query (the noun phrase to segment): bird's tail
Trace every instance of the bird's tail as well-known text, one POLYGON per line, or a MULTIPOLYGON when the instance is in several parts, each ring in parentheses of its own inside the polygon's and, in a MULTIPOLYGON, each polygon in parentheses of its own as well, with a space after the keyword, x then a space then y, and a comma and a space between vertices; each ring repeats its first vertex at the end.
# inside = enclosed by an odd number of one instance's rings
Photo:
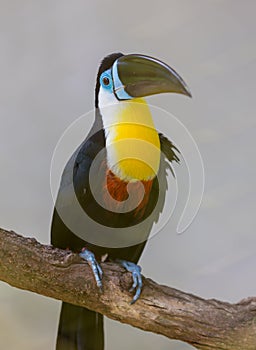
POLYGON ((103 319, 103 315, 93 311, 77 306, 66 303, 63 302, 60 317, 58 333, 56 346, 56 350, 104 350, 104 340, 103 319))

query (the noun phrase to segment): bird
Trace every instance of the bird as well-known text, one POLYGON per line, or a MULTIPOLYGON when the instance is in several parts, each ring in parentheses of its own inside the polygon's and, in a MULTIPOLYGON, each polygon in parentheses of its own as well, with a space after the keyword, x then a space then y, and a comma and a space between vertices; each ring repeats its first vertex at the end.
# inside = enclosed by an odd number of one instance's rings
MULTIPOLYGON (((179 149, 164 134, 157 131, 146 97, 151 95, 163 93, 176 93, 192 97, 189 88, 177 72, 168 65, 156 58, 141 54, 123 54, 118 52, 108 55, 101 61, 96 79, 95 96, 95 119, 90 130, 81 145, 76 149, 64 168, 53 212, 51 228, 51 245, 63 249, 69 249, 79 254, 91 267, 97 286, 102 289, 102 270, 99 262, 105 259, 116 262, 132 273, 133 281, 132 290, 134 294, 130 304, 134 304, 140 296, 142 288, 141 267, 137 264, 142 253, 153 226, 159 219, 164 206, 167 187, 168 169, 172 169, 171 162, 179 162, 179 149)), ((91 310, 63 302, 61 310, 55 350, 104 350, 103 315, 91 310)))

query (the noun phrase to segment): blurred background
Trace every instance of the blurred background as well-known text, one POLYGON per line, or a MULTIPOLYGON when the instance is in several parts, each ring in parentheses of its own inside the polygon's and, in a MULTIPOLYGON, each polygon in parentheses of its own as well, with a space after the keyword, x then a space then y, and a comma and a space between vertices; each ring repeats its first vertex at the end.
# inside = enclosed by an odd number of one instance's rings
MULTIPOLYGON (((178 235, 167 225, 163 231, 149 242, 141 260, 144 274, 157 281, 208 298, 214 298, 234 302, 251 295, 256 295, 255 268, 256 264, 255 205, 256 190, 255 185, 256 108, 255 87, 256 68, 255 21, 256 2, 249 0, 188 0, 128 1, 62 1, 2 0, 0 15, 0 113, 1 117, 0 158, 1 173, 0 192, 0 226, 28 236, 34 236, 42 243, 49 243, 49 231, 53 205, 49 181, 50 164, 55 145, 67 127, 78 117, 93 108, 95 78, 100 60, 110 52, 142 53, 154 56, 168 63, 179 72, 191 88, 193 95, 192 100, 176 95, 163 95, 151 97, 150 102, 171 112, 182 121, 196 140, 204 161, 206 176, 206 186, 202 205, 196 218, 184 235, 178 235)), ((0 282, 0 349, 41 350, 54 348, 60 302, 13 288, 0 282)), ((106 349, 189 350, 191 346, 108 320, 105 324, 106 330, 106 349)))

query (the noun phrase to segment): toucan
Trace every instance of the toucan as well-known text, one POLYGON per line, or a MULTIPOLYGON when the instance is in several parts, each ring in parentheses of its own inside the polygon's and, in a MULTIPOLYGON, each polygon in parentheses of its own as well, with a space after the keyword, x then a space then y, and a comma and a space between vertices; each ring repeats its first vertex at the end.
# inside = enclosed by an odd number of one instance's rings
MULTIPOLYGON (((179 162, 179 152, 175 145, 165 136, 156 130, 149 106, 145 100, 146 96, 163 93, 175 93, 191 96, 189 89, 181 77, 170 66, 155 58, 140 54, 131 54, 113 53, 103 59, 98 70, 95 92, 95 120, 86 138, 74 152, 64 169, 53 213, 51 229, 51 242, 53 246, 78 252, 90 265, 98 287, 102 288, 102 270, 100 264, 103 260, 115 261, 133 274, 132 290, 135 292, 130 304, 134 304, 140 295, 142 287, 141 268, 137 264, 153 226, 158 220, 163 210, 167 188, 167 178, 172 162, 179 162)), ((60 317, 56 346, 56 350, 104 350, 103 316, 96 312, 63 302, 60 317)))

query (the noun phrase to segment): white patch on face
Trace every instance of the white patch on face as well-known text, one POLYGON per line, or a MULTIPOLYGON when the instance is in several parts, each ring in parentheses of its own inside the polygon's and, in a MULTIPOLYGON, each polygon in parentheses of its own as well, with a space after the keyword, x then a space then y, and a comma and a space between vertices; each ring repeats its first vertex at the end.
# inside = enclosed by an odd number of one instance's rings
POLYGON ((112 91, 100 87, 99 94, 99 110, 100 108, 106 139, 107 144, 111 142, 113 140, 114 136, 114 134, 112 138, 110 134, 109 135, 110 129, 111 129, 113 133, 113 129, 112 126, 117 124, 119 122, 118 117, 120 114, 121 109, 124 108, 123 104, 124 102, 118 100, 112 91))
POLYGON ((98 98, 99 102, 99 107, 101 110, 105 107, 106 107, 110 106, 119 102, 114 94, 112 90, 106 89, 101 86, 100 86, 98 98))
POLYGON ((99 108, 101 113, 106 141, 107 153, 107 158, 108 166, 116 175, 120 175, 117 171, 118 167, 117 166, 117 158, 113 146, 113 142, 116 136, 115 130, 112 126, 118 124, 118 116, 120 111, 123 107, 122 105, 124 102, 118 100, 114 94, 111 90, 105 89, 101 85, 99 92, 99 108))

